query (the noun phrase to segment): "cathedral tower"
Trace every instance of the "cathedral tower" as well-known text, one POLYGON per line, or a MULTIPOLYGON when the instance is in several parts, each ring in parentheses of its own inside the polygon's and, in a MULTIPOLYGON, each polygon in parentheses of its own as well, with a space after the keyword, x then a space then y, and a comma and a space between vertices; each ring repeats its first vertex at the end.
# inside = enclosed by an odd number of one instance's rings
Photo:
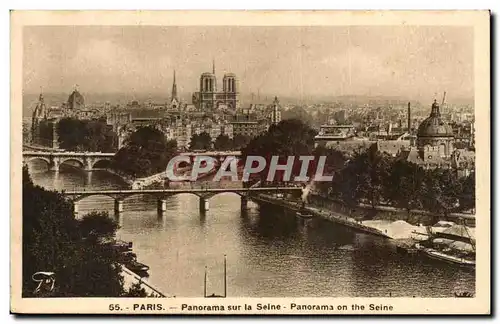
POLYGON ((178 100, 177 90, 176 79, 176 74, 174 69, 173 74, 173 80, 171 96, 171 100, 178 100))
POLYGON ((193 103, 198 109, 203 111, 217 109, 226 109, 235 110, 239 108, 239 92, 238 81, 236 77, 233 73, 226 73, 223 78, 222 92, 217 90, 217 81, 215 71, 215 64, 213 61, 212 72, 205 72, 200 77, 200 91, 193 94, 193 103))

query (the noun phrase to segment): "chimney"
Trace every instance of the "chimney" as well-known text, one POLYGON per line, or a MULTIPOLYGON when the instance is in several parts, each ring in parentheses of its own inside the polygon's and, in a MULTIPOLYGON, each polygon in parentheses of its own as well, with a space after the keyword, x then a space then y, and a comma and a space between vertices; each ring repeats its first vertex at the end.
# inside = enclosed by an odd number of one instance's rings
POLYGON ((408 120, 407 122, 408 128, 408 133, 411 134, 411 109, 410 102, 408 102, 407 116, 408 120))

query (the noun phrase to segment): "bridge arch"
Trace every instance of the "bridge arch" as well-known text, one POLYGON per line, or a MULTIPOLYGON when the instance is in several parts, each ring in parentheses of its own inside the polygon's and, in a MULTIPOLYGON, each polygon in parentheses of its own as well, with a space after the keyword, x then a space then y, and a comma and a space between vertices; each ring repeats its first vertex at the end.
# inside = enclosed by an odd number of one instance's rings
POLYGON ((92 169, 101 169, 110 168, 111 166, 112 160, 108 158, 96 158, 92 165, 92 169))
POLYGON ((199 194, 200 193, 194 192, 176 192, 178 193, 173 193, 169 194, 169 197, 177 196, 182 195, 188 195, 195 196, 199 198, 203 198, 204 197, 199 194))
POLYGON ((81 158, 73 157, 69 157, 65 158, 61 158, 59 162, 59 165, 64 165, 62 164, 71 165, 71 164, 66 163, 72 161, 73 161, 78 163, 78 167, 83 169, 84 167, 84 163, 82 159, 81 158))
POLYGON ((24 159, 24 161, 27 165, 28 164, 32 162, 38 160, 43 161, 48 165, 46 166, 50 167, 51 163, 50 159, 46 157, 42 156, 35 156, 31 157, 28 157, 24 159))
POLYGON ((241 197, 245 196, 245 193, 243 192, 238 191, 234 190, 236 191, 230 191, 218 192, 214 192, 208 197, 211 198, 217 196, 223 195, 227 195, 230 194, 232 196, 236 196, 241 197))
POLYGON ((124 201, 125 201, 130 198, 135 197, 141 196, 145 196, 157 199, 165 199, 169 197, 171 195, 166 195, 162 194, 147 192, 137 192, 135 193, 130 193, 116 198, 118 198, 124 201))
POLYGON ((112 198, 110 199, 115 200, 118 198, 114 195, 110 195, 105 193, 101 193, 97 194, 91 193, 93 194, 83 194, 71 199, 72 202, 75 203, 81 202, 83 200, 90 197, 101 197, 112 198))

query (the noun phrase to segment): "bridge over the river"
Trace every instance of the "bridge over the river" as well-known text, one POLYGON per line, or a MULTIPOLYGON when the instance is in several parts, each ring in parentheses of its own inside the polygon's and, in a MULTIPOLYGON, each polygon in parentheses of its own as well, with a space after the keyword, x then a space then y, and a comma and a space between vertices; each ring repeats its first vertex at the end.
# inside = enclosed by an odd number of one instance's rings
POLYGON ((67 191, 61 192, 67 197, 72 200, 73 204, 74 212, 78 214, 78 202, 87 197, 101 195, 109 196, 114 199, 114 209, 116 214, 123 212, 124 199, 134 195, 145 194, 154 196, 157 200, 157 206, 159 214, 165 212, 167 204, 166 199, 174 195, 188 193, 193 194, 199 197, 199 203, 200 211, 205 213, 209 208, 209 204, 208 199, 217 194, 222 193, 234 193, 241 196, 241 204, 242 208, 246 208, 249 194, 263 192, 268 193, 299 192, 303 191, 301 187, 253 187, 247 188, 240 187, 226 188, 192 188, 170 189, 138 189, 134 190, 129 189, 123 190, 89 190, 67 191))
POLYGON ((61 164, 71 161, 73 162, 77 162, 82 169, 86 171, 91 171, 108 167, 111 160, 116 153, 90 152, 71 152, 65 151, 61 152, 51 151, 22 151, 23 163, 28 163, 35 160, 41 160, 46 162, 51 171, 58 171, 61 164))
MULTIPOLYGON (((22 151, 23 163, 28 163, 35 160, 45 161, 50 171, 59 171, 60 165, 66 162, 75 162, 85 171, 92 171, 107 168, 115 153, 90 152, 51 151, 43 150, 34 150, 30 151, 22 151)), ((241 156, 241 151, 206 151, 204 152, 183 152, 179 154, 182 156, 187 156, 191 158, 192 163, 197 156, 209 156, 215 158, 217 162, 221 162, 228 157, 237 157, 241 156)))

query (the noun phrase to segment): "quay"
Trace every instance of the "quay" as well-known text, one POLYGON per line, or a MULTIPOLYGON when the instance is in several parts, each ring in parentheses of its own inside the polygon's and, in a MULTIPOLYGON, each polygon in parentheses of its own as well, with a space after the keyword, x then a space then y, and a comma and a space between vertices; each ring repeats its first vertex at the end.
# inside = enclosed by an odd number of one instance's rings
POLYGON ((122 265, 122 270, 121 274, 124 279, 124 288, 129 289, 134 284, 139 283, 140 285, 145 291, 148 297, 155 297, 160 298, 171 297, 173 296, 167 296, 163 293, 157 288, 146 280, 133 272, 129 269, 122 265))
MULTIPOLYGON (((343 226, 347 227, 356 231, 386 238, 391 238, 380 230, 362 224, 353 218, 331 211, 325 211, 315 207, 304 207, 307 211, 317 217, 322 218, 343 226)), ((258 193, 260 194, 253 194, 249 196, 250 199, 258 203, 271 204, 277 206, 279 206, 291 211, 296 212, 301 208, 301 202, 296 202, 284 199, 274 197, 268 194, 258 193)))

